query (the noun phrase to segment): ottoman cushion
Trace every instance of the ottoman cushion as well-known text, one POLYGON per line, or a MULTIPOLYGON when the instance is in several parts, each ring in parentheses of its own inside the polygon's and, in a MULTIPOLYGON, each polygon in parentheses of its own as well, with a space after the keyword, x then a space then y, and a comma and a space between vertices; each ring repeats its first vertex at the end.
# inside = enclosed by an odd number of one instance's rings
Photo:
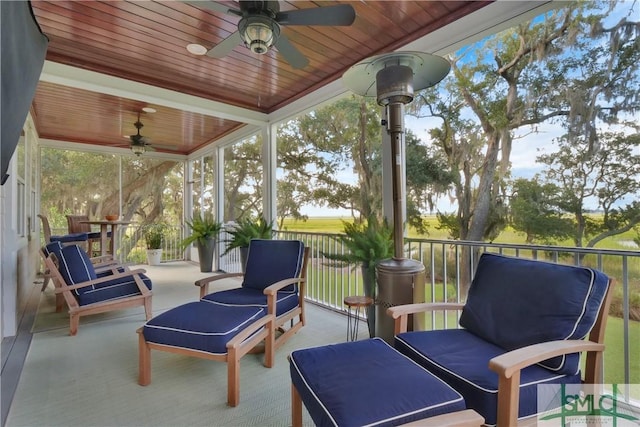
POLYGON ((413 361, 395 350, 384 341, 378 338, 293 351, 290 358, 290 370, 292 381, 316 426, 388 426, 401 424, 433 416, 465 409, 465 403, 461 395, 413 361))
POLYGON ((266 314, 264 309, 257 307, 233 307, 207 302, 198 301, 180 305, 161 314, 148 321, 143 328, 144 339, 148 342, 201 351, 214 354, 227 354, 226 345, 233 337, 242 331, 250 324, 266 314))

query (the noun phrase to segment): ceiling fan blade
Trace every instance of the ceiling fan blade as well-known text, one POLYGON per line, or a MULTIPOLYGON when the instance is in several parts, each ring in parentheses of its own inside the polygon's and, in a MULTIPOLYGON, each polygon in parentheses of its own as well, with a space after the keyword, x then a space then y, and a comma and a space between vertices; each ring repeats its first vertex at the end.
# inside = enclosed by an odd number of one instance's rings
POLYGON ((219 12, 233 15, 242 16, 242 12, 239 10, 230 8, 227 6, 221 3, 213 1, 207 1, 183 0, 184 3, 192 5, 198 7, 208 9, 215 12, 219 12))
POLYGON ((156 144, 154 143, 153 145, 149 144, 148 146, 150 146, 154 148, 154 149, 158 149, 170 151, 178 151, 180 150, 177 146, 173 145, 168 145, 156 144))
POLYGON ((349 26, 354 22, 356 14, 354 8, 350 5, 344 3, 339 5, 279 12, 276 16, 276 21, 281 25, 294 25, 317 26, 349 26))
POLYGON ((228 37, 218 44, 209 50, 206 55, 213 58, 222 58, 230 53, 236 46, 242 42, 242 39, 239 32, 237 30, 228 37))
POLYGON ((281 33, 275 44, 279 52, 284 58, 293 68, 298 69, 302 69, 306 67, 309 63, 308 59, 293 45, 285 35, 281 33))

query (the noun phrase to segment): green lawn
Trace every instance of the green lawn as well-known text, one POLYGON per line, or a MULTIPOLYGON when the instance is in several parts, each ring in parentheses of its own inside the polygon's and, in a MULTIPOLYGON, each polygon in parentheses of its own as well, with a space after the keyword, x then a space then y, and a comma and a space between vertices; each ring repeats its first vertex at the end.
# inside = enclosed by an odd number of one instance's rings
MULTIPOLYGON (((625 383, 624 373, 623 340, 623 319, 609 316, 608 320, 605 338, 605 383, 612 383, 621 384, 625 383)), ((630 346, 629 350, 630 356, 630 384, 640 384, 640 322, 630 321, 629 326, 630 346)), ((639 400, 640 396, 633 396, 639 400)))
MULTIPOLYGON (((285 219, 283 229, 290 231, 329 233, 341 233, 343 229, 342 221, 353 222, 352 218, 346 217, 342 218, 338 217, 316 217, 310 218, 306 221, 298 221, 291 219, 285 219)), ((408 236, 414 238, 447 239, 449 238, 447 230, 438 230, 436 227, 438 223, 435 215, 430 215, 425 217, 428 227, 428 234, 420 234, 413 228, 409 229, 408 236)), ((631 241, 637 236, 635 230, 630 230, 622 234, 610 237, 598 243, 597 247, 603 249, 617 249, 624 250, 630 248, 620 242, 631 241)), ((508 226, 498 237, 494 242, 499 243, 525 244, 525 235, 514 230, 508 226)), ((573 240, 565 240, 557 243, 557 246, 574 246, 573 240)))

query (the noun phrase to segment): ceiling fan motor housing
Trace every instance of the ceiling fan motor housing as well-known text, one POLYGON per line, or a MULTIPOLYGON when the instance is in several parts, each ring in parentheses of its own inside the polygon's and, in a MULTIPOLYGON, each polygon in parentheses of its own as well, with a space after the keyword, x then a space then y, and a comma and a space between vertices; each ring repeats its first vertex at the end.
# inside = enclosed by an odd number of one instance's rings
POLYGON ((241 36, 245 44, 253 53, 260 54, 266 54, 271 46, 275 43, 280 34, 280 25, 275 21, 276 16, 279 11, 279 3, 276 1, 241 1, 240 4, 243 14, 243 18, 238 22, 238 28, 241 36))

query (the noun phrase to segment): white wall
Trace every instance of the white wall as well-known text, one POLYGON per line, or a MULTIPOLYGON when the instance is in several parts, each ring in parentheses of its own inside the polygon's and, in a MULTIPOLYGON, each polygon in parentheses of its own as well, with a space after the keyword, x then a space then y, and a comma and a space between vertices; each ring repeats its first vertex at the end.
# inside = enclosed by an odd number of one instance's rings
POLYGON ((13 156, 8 172, 10 176, 4 185, 0 188, 0 331, 3 338, 16 335, 19 316, 25 307, 29 294, 33 289, 38 267, 38 249, 40 245, 39 232, 40 228, 34 213, 37 213, 39 196, 37 192, 39 176, 37 153, 38 136, 30 114, 25 124, 22 140, 24 148, 24 169, 21 179, 18 170, 19 164, 16 152, 13 156))

